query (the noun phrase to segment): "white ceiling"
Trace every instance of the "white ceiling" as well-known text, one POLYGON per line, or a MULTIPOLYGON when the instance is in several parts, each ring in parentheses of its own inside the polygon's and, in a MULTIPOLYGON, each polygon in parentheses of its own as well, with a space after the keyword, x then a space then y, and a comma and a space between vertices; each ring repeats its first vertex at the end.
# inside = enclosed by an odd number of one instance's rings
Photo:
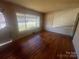
POLYGON ((23 6, 40 12, 45 12, 46 13, 47 12, 60 10, 70 8, 75 8, 79 7, 79 0, 7 0, 14 3, 16 3, 23 6))

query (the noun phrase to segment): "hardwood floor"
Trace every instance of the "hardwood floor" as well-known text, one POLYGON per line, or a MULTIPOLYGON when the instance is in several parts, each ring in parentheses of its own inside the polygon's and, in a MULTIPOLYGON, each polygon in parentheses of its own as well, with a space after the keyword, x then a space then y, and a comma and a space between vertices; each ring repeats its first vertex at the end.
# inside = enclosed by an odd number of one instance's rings
POLYGON ((40 33, 35 35, 22 39, 17 40, 14 42, 8 45, 10 46, 6 47, 6 49, 4 49, 4 50, 0 52, 0 59, 77 59, 74 48, 72 42, 72 38, 68 36, 63 35, 55 33, 47 32, 42 32, 40 33))

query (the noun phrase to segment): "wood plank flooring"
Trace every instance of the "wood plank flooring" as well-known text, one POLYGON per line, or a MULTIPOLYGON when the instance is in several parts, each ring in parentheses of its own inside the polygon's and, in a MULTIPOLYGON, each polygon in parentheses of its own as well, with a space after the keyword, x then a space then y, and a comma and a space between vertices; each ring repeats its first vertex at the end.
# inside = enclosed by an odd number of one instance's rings
POLYGON ((72 38, 68 36, 63 35, 55 33, 47 32, 43 32, 36 34, 29 37, 17 40, 14 42, 8 45, 10 46, 6 47, 6 49, 4 49, 4 50, 0 52, 0 59, 77 59, 74 48, 72 42, 72 38))

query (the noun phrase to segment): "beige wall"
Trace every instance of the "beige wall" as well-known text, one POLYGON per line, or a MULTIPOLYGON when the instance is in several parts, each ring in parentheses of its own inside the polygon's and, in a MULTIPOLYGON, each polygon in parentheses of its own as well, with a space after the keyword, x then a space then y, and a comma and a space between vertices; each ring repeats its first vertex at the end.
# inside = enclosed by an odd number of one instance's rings
POLYGON ((76 9, 70 9, 64 10, 53 12, 47 13, 46 15, 46 19, 45 26, 46 24, 45 28, 46 30, 59 33, 63 34, 70 35, 72 36, 73 28, 74 23, 76 19, 77 13, 79 12, 79 8, 74 8, 76 9))

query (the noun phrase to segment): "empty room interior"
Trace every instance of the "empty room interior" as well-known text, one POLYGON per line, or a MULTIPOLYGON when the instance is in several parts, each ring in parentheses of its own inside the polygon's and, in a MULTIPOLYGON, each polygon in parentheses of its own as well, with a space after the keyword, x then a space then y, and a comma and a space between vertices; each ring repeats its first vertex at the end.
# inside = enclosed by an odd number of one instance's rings
POLYGON ((0 59, 79 59, 79 0, 0 0, 0 59))

